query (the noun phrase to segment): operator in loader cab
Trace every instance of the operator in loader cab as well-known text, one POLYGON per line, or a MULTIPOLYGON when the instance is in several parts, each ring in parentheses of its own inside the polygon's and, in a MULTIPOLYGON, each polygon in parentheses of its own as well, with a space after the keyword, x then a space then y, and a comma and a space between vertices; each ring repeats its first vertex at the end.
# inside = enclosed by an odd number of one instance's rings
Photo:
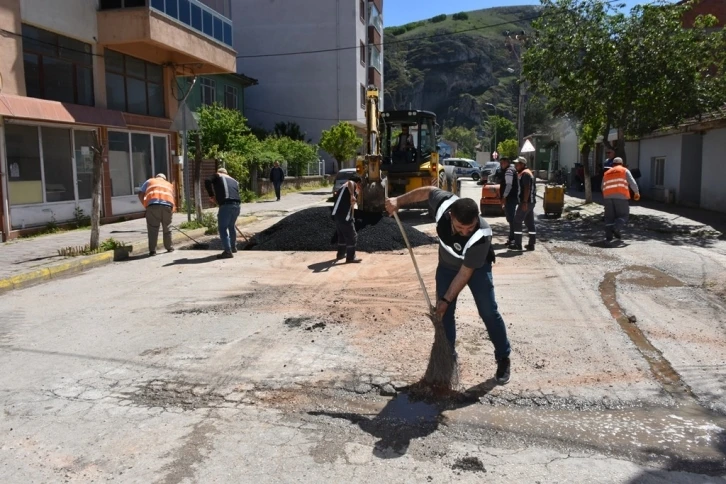
POLYGON ((455 312, 458 296, 465 286, 469 286, 477 307, 494 347, 497 366, 495 377, 498 383, 505 384, 510 380, 510 347, 505 324, 496 304, 492 274, 492 264, 495 259, 491 244, 492 231, 489 225, 480 215, 476 202, 467 198, 462 199, 451 193, 435 187, 421 187, 398 197, 385 199, 386 211, 391 215, 400 208, 420 202, 428 201, 430 209, 436 214, 437 232, 440 244, 436 274, 436 285, 437 301, 435 311, 436 319, 442 322, 447 337, 456 358, 455 344, 456 336, 455 312))
POLYGON ((415 148, 413 138, 409 131, 409 126, 403 124, 402 131, 398 136, 394 149, 394 157, 397 159, 403 159, 407 163, 411 162, 413 157, 412 151, 415 148))

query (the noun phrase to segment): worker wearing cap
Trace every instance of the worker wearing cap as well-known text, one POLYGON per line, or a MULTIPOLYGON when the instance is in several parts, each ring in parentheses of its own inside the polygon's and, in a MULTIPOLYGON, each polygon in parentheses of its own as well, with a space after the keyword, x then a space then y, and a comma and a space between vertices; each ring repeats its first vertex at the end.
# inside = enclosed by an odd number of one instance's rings
POLYGON ((512 165, 508 157, 502 157, 500 163, 499 177, 501 202, 505 215, 507 221, 509 225, 509 233, 506 245, 514 244, 515 239, 514 234, 514 219, 517 207, 518 199, 518 178, 516 169, 512 165))
POLYGON ((167 181, 166 177, 163 173, 159 173, 155 177, 148 180, 141 186, 138 196, 146 210, 145 214, 147 225, 149 256, 155 256, 158 237, 159 227, 163 225, 163 243, 168 253, 173 251, 171 231, 172 214, 175 207, 173 185, 167 181))
POLYGON ((535 179, 532 173, 527 167, 527 160, 521 156, 515 160, 515 168, 517 172, 518 180, 518 205, 514 219, 514 242, 509 248, 513 250, 523 250, 522 244, 523 232, 522 224, 526 225, 529 238, 528 244, 524 248, 529 251, 535 250, 536 233, 534 217, 534 208, 536 201, 536 184, 535 179))
POLYGON ((602 187, 605 221, 605 233, 607 242, 611 242, 614 234, 616 239, 621 239, 621 231, 627 222, 629 215, 629 210, 630 188, 634 193, 634 200, 638 201, 640 198, 639 188, 634 178, 629 170, 623 166, 623 160, 619 157, 614 158, 612 167, 603 174, 602 187))
POLYGON ((442 323, 448 341, 455 357, 456 326, 455 313, 458 295, 468 285, 494 348, 494 354, 497 365, 495 376, 497 383, 506 384, 510 379, 510 357, 511 349, 505 324, 496 303, 492 274, 492 265, 496 259, 491 245, 492 229, 480 215, 478 205, 472 199, 462 198, 438 188, 428 186, 415 189, 401 196, 386 199, 385 206, 388 213, 392 216, 399 208, 427 201, 430 209, 435 215, 437 232, 440 245, 435 279, 438 300, 435 309, 436 319, 442 323))
POLYGON ((219 206, 217 217, 219 233, 223 248, 223 252, 216 257, 219 259, 233 258, 233 252, 237 252, 236 243, 236 221, 240 214, 241 206, 239 183, 233 177, 229 176, 226 169, 220 168, 214 176, 205 181, 205 188, 212 202, 219 206))

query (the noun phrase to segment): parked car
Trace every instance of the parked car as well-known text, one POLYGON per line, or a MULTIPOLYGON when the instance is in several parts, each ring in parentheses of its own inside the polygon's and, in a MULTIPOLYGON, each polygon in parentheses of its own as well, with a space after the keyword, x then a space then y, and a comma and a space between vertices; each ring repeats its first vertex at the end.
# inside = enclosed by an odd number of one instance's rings
POLYGON ((485 163, 481 171, 482 176, 480 182, 479 180, 478 185, 483 185, 492 183, 496 183, 495 176, 500 167, 500 163, 495 161, 491 161, 485 163))
POLYGON ((481 167, 476 161, 464 158, 447 158, 440 161, 444 165, 454 167, 454 172, 457 177, 471 177, 474 181, 478 181, 481 177, 481 167))
POLYGON ((352 168, 347 168, 345 169, 341 169, 337 174, 335 178, 333 187, 332 192, 334 198, 337 197, 338 193, 349 179, 356 173, 356 169, 352 168))

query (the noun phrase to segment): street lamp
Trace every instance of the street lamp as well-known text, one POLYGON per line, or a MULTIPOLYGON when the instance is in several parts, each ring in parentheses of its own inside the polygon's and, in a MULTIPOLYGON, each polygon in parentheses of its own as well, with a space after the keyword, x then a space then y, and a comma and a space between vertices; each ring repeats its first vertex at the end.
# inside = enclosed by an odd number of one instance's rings
MULTIPOLYGON (((492 151, 492 155, 497 149, 497 130, 496 121, 495 119, 494 126, 494 145, 492 151)), ((495 116, 497 116, 497 110, 496 106, 491 103, 484 103, 484 106, 490 106, 494 108, 495 116)))

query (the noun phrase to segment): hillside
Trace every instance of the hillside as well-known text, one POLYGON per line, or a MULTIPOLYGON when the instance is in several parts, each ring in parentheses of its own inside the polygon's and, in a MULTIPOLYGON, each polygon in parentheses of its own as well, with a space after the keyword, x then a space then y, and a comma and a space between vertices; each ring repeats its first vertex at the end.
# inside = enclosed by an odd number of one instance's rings
POLYGON ((401 26, 386 28, 384 36, 384 97, 385 109, 421 109, 435 111, 441 126, 479 127, 486 118, 484 103, 491 103, 497 106, 499 114, 512 120, 516 119, 517 93, 516 73, 507 72, 507 68, 518 69, 518 64, 502 33, 507 30, 531 32, 531 23, 539 10, 537 6, 491 8, 467 12, 468 19, 456 20, 450 15, 443 21, 434 22, 430 19, 401 26))

